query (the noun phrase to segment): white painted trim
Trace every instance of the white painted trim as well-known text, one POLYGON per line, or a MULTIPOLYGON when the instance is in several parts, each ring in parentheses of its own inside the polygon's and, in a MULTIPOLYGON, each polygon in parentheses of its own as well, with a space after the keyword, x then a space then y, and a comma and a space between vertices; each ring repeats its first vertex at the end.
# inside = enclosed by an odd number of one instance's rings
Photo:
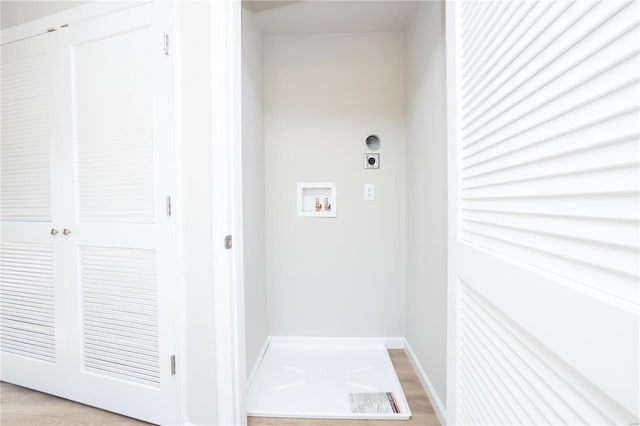
POLYGON ((251 370, 246 382, 246 389, 250 389, 253 382, 263 360, 265 356, 271 342, 270 338, 267 337, 259 353, 256 361, 254 365, 251 370))
POLYGON ((446 409, 429 378, 423 368, 411 346, 407 340, 405 340, 405 345, 404 349, 431 403, 439 420, 443 426, 448 424, 447 421, 447 414, 446 409))
POLYGON ((404 337, 318 337, 296 336, 268 336, 268 343, 289 343, 296 344, 300 343, 319 344, 342 344, 346 343, 361 344, 384 344, 389 349, 404 349, 406 341, 404 337))
POLYGON ((212 202, 215 207, 212 232, 213 254, 212 265, 213 273, 216 351, 215 355, 217 384, 216 402, 218 411, 218 425, 246 425, 246 389, 243 282, 242 278, 242 247, 240 230, 241 224, 241 182, 236 174, 241 174, 240 154, 241 144, 241 42, 240 0, 221 0, 210 2, 211 44, 211 100, 212 168, 211 172, 212 186, 212 202), (226 235, 234 235, 234 247, 230 250, 225 249, 224 242, 226 235))
MULTIPOLYGON (((182 138, 183 124, 181 116, 183 95, 181 89, 181 66, 182 56, 179 50, 171 47, 179 45, 176 39, 180 37, 181 32, 180 21, 181 10, 178 2, 171 2, 169 12, 170 58, 171 86, 173 133, 174 167, 175 175, 172 204, 177 207, 180 203, 184 160, 182 156, 182 138)), ((178 397, 178 411, 179 421, 183 424, 188 424, 188 415, 187 404, 188 398, 187 375, 187 344, 183 331, 186 326, 185 298, 186 286, 184 279, 184 265, 182 253, 184 252, 183 210, 174 208, 172 213, 175 224, 175 238, 177 257, 177 271, 179 278, 176 283, 179 290, 175 294, 175 303, 178 307, 175 311, 178 333, 177 363, 178 397)))
POLYGON ((9 27, 0 31, 0 38, 2 45, 42 34, 46 34, 48 29, 52 29, 59 30, 61 25, 72 25, 77 22, 99 17, 123 10, 129 9, 150 2, 150 0, 142 1, 119 2, 107 1, 96 1, 86 5, 76 7, 38 19, 21 24, 9 27))
POLYGON ((246 379, 246 353, 244 279, 243 187, 242 122, 242 81, 241 0, 230 0, 230 24, 226 31, 231 32, 230 47, 230 74, 233 78, 230 90, 231 129, 230 140, 230 176, 231 192, 230 197, 231 219, 231 226, 233 238, 232 263, 234 302, 236 306, 235 316, 236 328, 235 368, 237 387, 236 402, 234 407, 235 425, 246 425, 247 419, 246 399, 248 390, 246 379))
POLYGON ((458 286, 457 265, 458 260, 455 248, 457 244, 459 224, 457 205, 459 196, 457 180, 458 176, 458 165, 457 122, 458 118, 457 111, 457 63, 456 58, 457 50, 456 45, 458 41, 456 37, 456 5, 454 1, 446 1, 446 49, 447 105, 447 192, 448 203, 447 209, 450 220, 448 222, 447 277, 448 283, 447 300, 447 424, 457 425, 457 352, 458 348, 457 315, 458 286))

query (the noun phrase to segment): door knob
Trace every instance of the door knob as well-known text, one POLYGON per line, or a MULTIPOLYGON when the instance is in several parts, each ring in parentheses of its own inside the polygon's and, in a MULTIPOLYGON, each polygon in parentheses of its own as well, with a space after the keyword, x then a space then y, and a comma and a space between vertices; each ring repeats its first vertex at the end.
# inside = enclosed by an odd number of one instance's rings
POLYGON ((70 234, 71 232, 70 230, 65 228, 63 231, 63 233, 65 236, 70 234))
POLYGON ((54 236, 58 234, 58 230, 54 228, 53 227, 50 231, 50 234, 54 236))

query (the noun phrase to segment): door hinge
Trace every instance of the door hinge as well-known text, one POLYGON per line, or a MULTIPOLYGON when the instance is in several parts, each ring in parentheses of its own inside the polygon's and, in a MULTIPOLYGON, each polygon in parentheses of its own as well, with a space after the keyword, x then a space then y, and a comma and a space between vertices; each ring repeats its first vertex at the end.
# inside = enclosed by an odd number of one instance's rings
POLYGON ((168 56, 169 56, 169 35, 168 33, 164 33, 164 38, 163 36, 164 42, 164 54, 168 56))
POLYGON ((168 196, 166 198, 166 213, 168 217, 171 217, 172 215, 172 205, 171 198, 172 197, 168 196))
POLYGON ((228 250, 232 248, 232 235, 227 235, 224 240, 224 245, 226 247, 224 248, 228 250))
POLYGON ((171 358, 171 374, 172 376, 176 374, 176 359, 175 355, 172 355, 171 358))

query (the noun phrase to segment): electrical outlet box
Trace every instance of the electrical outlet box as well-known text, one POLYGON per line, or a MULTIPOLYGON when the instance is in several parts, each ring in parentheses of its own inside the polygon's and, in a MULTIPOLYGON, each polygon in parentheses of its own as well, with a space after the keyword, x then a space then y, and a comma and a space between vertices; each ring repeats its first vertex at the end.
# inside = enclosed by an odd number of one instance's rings
POLYGON ((379 153, 365 153, 364 156, 364 168, 367 169, 378 169, 380 166, 380 160, 379 153))
POLYGON ((375 200, 375 185, 373 184, 364 184, 364 200, 375 200))

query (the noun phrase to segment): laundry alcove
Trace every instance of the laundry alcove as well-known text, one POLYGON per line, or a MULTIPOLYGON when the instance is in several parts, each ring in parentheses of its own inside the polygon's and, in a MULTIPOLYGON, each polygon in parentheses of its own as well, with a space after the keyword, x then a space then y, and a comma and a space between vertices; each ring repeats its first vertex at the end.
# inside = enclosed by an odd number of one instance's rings
POLYGON ((440 393, 444 395, 446 359, 445 323, 446 197, 445 150, 444 4, 427 2, 248 2, 243 2, 243 175, 245 314, 246 343, 249 384, 248 408, 250 416, 363 418, 363 413, 351 412, 349 393, 385 391, 345 377, 352 387, 340 385, 322 395, 318 389, 331 386, 317 382, 315 395, 310 384, 325 370, 371 368, 366 352, 361 352, 362 364, 356 367, 320 366, 320 360, 335 357, 333 350, 347 355, 375 345, 386 356, 386 349, 406 349, 406 336, 412 336, 412 361, 417 365, 429 362, 440 393), (311 182, 329 182, 340 204, 333 216, 323 212, 324 195, 315 198, 319 211, 313 211, 313 200, 308 200, 307 212, 299 213, 300 189, 311 182), (428 219, 420 221, 408 216, 408 206, 424 206, 428 219), (429 258, 420 259, 420 271, 413 262, 417 245, 428 246, 429 258), (365 168, 362 158, 373 153, 379 155, 379 168, 365 168), (428 279, 433 286, 407 285, 408 273, 413 281, 428 279), (301 360, 316 359, 318 374, 301 360), (309 347, 323 347, 326 353, 308 354, 309 347), (413 237, 415 232, 431 234, 427 241, 413 237), (339 395, 343 402, 326 402, 339 395), (279 393, 287 403, 276 401, 279 393))

